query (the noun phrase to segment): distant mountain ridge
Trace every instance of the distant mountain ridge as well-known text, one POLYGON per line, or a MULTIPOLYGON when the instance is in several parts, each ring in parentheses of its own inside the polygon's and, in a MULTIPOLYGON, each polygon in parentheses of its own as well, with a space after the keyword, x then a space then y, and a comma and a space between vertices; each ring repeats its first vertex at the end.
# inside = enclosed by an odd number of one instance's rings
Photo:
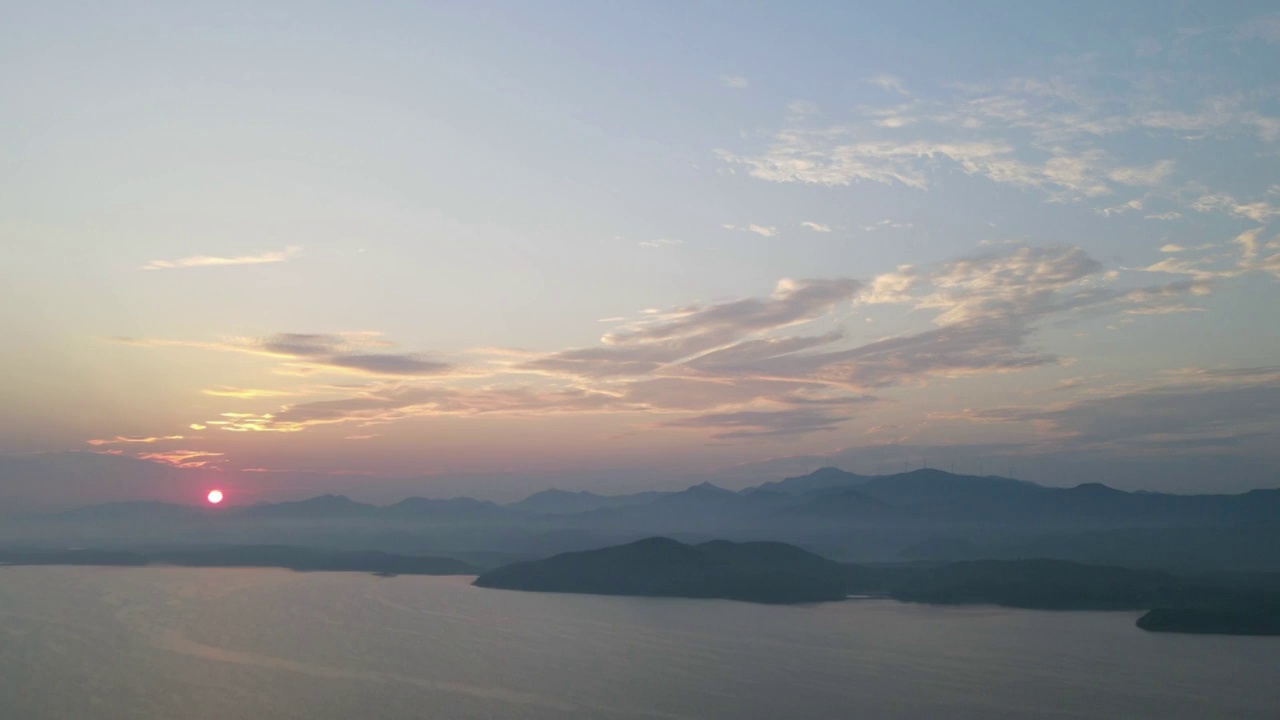
POLYGON ((1049 487, 1005 477, 958 475, 931 468, 884 476, 865 476, 825 467, 808 475, 769 482, 735 492, 706 482, 675 492, 650 491, 628 495, 601 495, 585 491, 544 490, 506 506, 467 497, 445 499, 410 497, 386 506, 364 503, 333 493, 302 500, 215 509, 149 501, 90 506, 58 514, 63 519, 105 519, 136 516, 173 517, 228 515, 267 518, 465 518, 512 519, 544 516, 580 520, 587 524, 658 525, 696 531, 702 525, 717 528, 738 524, 768 527, 806 519, 822 523, 891 524, 1072 526, 1086 528, 1188 525, 1205 526, 1266 521, 1280 519, 1280 490, 1256 490, 1237 495, 1184 495, 1121 491, 1093 482, 1069 488, 1049 487))
POLYGON ((657 491, 650 491, 626 495, 603 495, 586 491, 567 491, 553 488, 535 493, 520 501, 508 504, 504 507, 518 511, 550 515, 579 513, 648 502, 668 493, 657 491))
MULTIPOLYGON (((153 502, 103 504, 49 516, 35 532, 53 543, 65 539, 113 538, 138 543, 163 543, 188 539, 209 543, 318 543, 324 546, 430 554, 445 549, 524 559, 550 552, 591 548, 659 534, 693 543, 719 537, 735 541, 774 540, 797 544, 843 560, 870 562, 1046 558, 1144 568, 1261 571, 1280 570, 1280 490, 1256 490, 1236 495, 1184 495, 1122 491, 1095 483, 1053 488, 1007 477, 960 475, 929 468, 882 476, 865 476, 831 467, 735 491, 704 482, 679 491, 650 491, 623 496, 549 489, 504 505, 467 497, 443 498, 410 497, 387 505, 366 504, 337 493, 302 500, 216 507, 153 502)), ((0 524, 0 539, 19 537, 0 524)))

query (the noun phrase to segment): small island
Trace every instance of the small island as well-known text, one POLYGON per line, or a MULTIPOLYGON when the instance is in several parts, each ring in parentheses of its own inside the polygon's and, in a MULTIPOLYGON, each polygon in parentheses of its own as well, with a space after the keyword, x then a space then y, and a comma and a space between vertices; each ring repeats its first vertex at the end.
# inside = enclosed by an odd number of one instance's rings
POLYGON ((794 546, 773 542, 734 543, 720 540, 691 546, 668 538, 654 537, 623 545, 588 551, 566 553, 542 560, 514 563, 480 575, 473 583, 479 587, 533 591, 609 595, 714 598, 778 604, 805 603, 845 599, 846 584, 842 565, 794 546))

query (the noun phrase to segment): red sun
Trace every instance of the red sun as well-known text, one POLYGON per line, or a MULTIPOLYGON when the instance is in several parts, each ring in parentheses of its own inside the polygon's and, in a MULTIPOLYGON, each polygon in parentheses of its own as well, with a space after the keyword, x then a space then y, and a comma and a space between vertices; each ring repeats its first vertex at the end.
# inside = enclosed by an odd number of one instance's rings
POLYGON ((207 496, 208 502, 215 505, 221 503, 224 497, 222 491, 215 489, 209 492, 207 496))

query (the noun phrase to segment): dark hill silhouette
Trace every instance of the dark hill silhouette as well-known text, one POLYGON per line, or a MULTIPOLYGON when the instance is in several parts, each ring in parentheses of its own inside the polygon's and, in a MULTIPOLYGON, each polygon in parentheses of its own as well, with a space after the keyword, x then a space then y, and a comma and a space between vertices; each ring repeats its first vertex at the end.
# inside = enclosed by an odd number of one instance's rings
POLYGON ((1048 558, 1091 564, 1111 564, 1129 567, 1191 572, 1212 570, 1246 572, 1280 572, 1280 522, 1264 523, 1214 524, 1126 528, 1010 535, 976 538, 952 535, 930 537, 902 551, 903 559, 917 561, 957 561, 962 560, 1048 558))
MULTIPOLYGON (((769 488, 792 488, 793 493, 810 500, 805 505, 817 516, 830 514, 821 499, 835 487, 877 499, 895 512, 879 520, 938 527, 968 525, 1074 529, 1078 530, 1114 527, 1204 526, 1276 521, 1280 518, 1280 490, 1255 490, 1239 495, 1178 495, 1144 492, 1126 492, 1097 483, 1084 483, 1071 488, 1052 488, 1006 477, 957 475, 934 469, 922 469, 895 475, 872 477, 856 483, 858 476, 827 468, 808 476, 762 485, 744 492, 754 492, 769 488)), ((859 507, 861 519, 872 520, 865 507, 859 507)), ((787 513, 796 518, 804 512, 795 508, 787 513)))
POLYGON ((327 494, 305 500, 255 505, 239 510, 239 515, 250 517, 332 518, 355 517, 368 517, 379 511, 378 506, 357 502, 342 495, 327 494))
POLYGON ((738 543, 722 540, 713 540, 693 546, 705 556, 717 562, 727 565, 802 572, 823 573, 840 572, 841 564, 793 545, 777 542, 748 542, 738 543))
POLYGON ((865 482, 855 486, 859 491, 895 505, 904 506, 945 502, 968 501, 981 498, 1025 498, 1039 495, 1049 489, 1031 482, 996 476, 979 476, 954 474, 940 470, 926 468, 893 475, 870 478, 865 482))
POLYGON ((585 491, 566 491, 553 488, 533 494, 522 500, 505 506, 510 509, 522 512, 546 515, 556 515, 569 514, 648 503, 668 493, 651 491, 627 495, 603 495, 585 491))
POLYGON ((1280 636, 1280 601, 1211 606, 1152 609, 1137 620, 1137 628, 1152 632, 1169 632, 1203 634, 1253 635, 1280 636))
POLYGON ((896 599, 939 604, 961 604, 984 603, 1015 607, 1051 609, 1145 609, 1175 596, 1183 583, 1168 573, 1106 566, 1094 566, 1054 560, 1032 559, 1016 561, 989 560, 957 563, 914 573, 896 583, 890 594, 896 599))
POLYGON ((846 591, 839 564, 782 543, 731 543, 720 541, 694 546, 659 536, 620 546, 558 555, 548 559, 514 564, 480 575, 475 582, 477 586, 504 589, 612 595, 661 596, 732 599, 771 603, 811 602, 842 599, 846 591))
POLYGON ((426 518, 435 519, 448 519, 453 521, 466 520, 478 520, 505 517, 510 512, 495 503, 464 497, 441 499, 410 497, 390 505, 376 509, 378 514, 385 517, 398 518, 409 520, 426 518))
POLYGON ((586 491, 568 491, 552 488, 531 495, 518 502, 511 503, 506 507, 517 510, 541 514, 554 514, 583 512, 608 507, 607 497, 586 491))
POLYGON ((788 478, 778 481, 767 482, 757 486, 743 490, 744 493, 766 490, 791 494, 804 494, 816 491, 838 488, 846 488, 863 484, 872 479, 872 477, 855 474, 832 467, 825 467, 806 475, 788 478))
POLYGON ((905 513, 879 499, 854 489, 835 489, 805 494, 796 502, 786 505, 775 512, 774 517, 781 520, 802 518, 808 520, 844 523, 877 524, 903 520, 907 517, 905 513))
POLYGON ((797 501, 793 495, 763 491, 750 494, 737 493, 708 483, 703 483, 682 491, 662 494, 651 501, 599 510, 579 515, 576 520, 590 526, 605 528, 625 528, 638 531, 673 533, 712 533, 728 528, 744 528, 759 524, 771 513, 797 501))

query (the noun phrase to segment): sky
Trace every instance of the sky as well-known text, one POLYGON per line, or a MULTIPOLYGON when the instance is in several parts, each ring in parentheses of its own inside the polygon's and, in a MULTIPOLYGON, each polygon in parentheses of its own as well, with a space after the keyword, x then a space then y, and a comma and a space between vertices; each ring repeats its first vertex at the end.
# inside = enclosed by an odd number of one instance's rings
POLYGON ((1000 472, 1060 486, 1096 479, 1130 489, 1225 492, 1280 484, 1280 174, 1280 16, 1272 2, 984 3, 171 3, 7 3, 0 12, 0 454, 93 453, 126 456, 200 473, 303 472, 349 476, 440 477, 562 477, 578 488, 622 472, 636 486, 751 467, 801 468, 827 462, 865 473, 929 465, 965 472, 1000 472))

